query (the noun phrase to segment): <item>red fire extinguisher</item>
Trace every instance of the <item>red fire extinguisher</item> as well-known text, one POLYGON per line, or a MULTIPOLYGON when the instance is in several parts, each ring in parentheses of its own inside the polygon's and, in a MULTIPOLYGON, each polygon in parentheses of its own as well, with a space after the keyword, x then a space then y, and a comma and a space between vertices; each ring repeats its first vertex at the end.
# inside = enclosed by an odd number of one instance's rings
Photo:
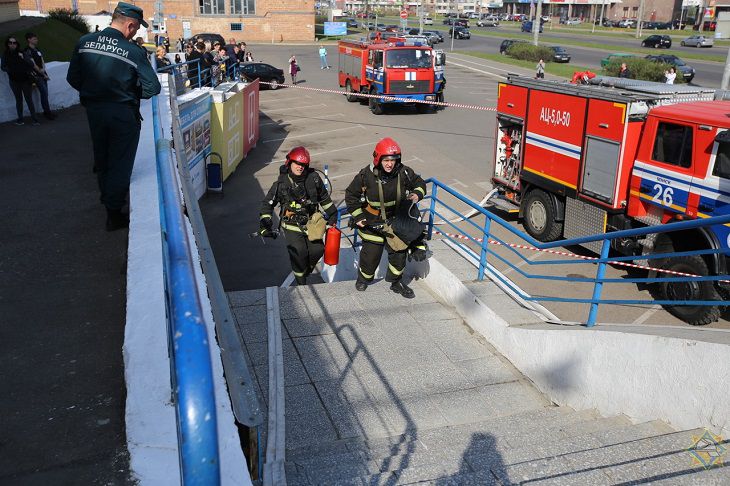
POLYGON ((339 256, 341 232, 337 227, 330 227, 327 231, 326 236, 324 258, 324 263, 327 265, 334 266, 338 264, 339 260, 339 256))

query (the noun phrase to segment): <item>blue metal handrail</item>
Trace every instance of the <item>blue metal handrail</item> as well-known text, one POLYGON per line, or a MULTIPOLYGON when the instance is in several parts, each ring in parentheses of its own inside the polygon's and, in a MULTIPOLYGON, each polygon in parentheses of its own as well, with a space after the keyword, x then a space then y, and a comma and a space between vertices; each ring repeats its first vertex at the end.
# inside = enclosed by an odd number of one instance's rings
MULTIPOLYGON (((178 76, 182 77, 182 71, 184 66, 186 70, 194 72, 194 78, 197 77, 197 83, 191 83, 191 88, 209 86, 213 87, 212 67, 210 68, 201 69, 201 59, 199 58, 190 61, 186 61, 161 67, 156 71, 161 73, 169 71, 178 76), (194 64, 195 66, 191 68, 194 64)), ((225 79, 232 80, 237 80, 241 77, 239 62, 235 62, 224 69, 225 79)), ((177 87, 179 92, 184 91, 184 85, 177 87)))
POLYGON ((169 327, 171 365, 174 371, 172 378, 176 398, 175 402, 178 430, 179 455, 182 483, 186 485, 211 485, 220 484, 220 464, 218 446, 217 421, 211 358, 207 331, 198 290, 186 225, 179 199, 174 166, 171 158, 169 141, 164 139, 159 110, 159 101, 156 95, 152 100, 154 135, 156 154, 163 250, 164 270, 169 327))
POLYGON ((501 261, 525 278, 536 279, 593 283, 592 298, 536 297, 527 294, 509 280, 499 275, 494 275, 499 281, 526 301, 587 303, 591 304, 587 325, 594 326, 599 304, 643 304, 708 306, 729 305, 720 301, 687 301, 632 299, 601 299, 604 283, 643 283, 730 280, 728 275, 690 277, 686 276, 659 278, 605 278, 606 265, 635 260, 669 259, 680 256, 724 254, 728 250, 718 249, 697 250, 638 256, 608 257, 612 239, 635 237, 651 234, 672 232, 730 223, 730 215, 638 228, 545 243, 536 240, 493 213, 485 209, 451 188, 432 178, 425 182, 432 184, 429 209, 423 211, 428 214, 428 239, 432 238, 435 221, 437 217, 459 232, 464 232, 439 211, 442 206, 454 215, 462 216, 461 212, 446 203, 439 197, 440 191, 444 191, 457 200, 481 214, 486 219, 482 226, 467 218, 464 222, 478 231, 481 236, 464 235, 467 240, 480 247, 479 253, 464 246, 448 235, 443 236, 461 247, 478 262, 478 280, 483 279, 488 267, 488 258, 493 257, 501 261), (598 258, 587 260, 568 260, 564 259, 535 261, 529 260, 491 232, 492 224, 497 224, 533 247, 541 250, 601 241, 601 252, 598 258), (595 278, 541 275, 529 273, 489 248, 491 240, 510 250, 529 266, 536 265, 593 263, 598 266, 595 278))

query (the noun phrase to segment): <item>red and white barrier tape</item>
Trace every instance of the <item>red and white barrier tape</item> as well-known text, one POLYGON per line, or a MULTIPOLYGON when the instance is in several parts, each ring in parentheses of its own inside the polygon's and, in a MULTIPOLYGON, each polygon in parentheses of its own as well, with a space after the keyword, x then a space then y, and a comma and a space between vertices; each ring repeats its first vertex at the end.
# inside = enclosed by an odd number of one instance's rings
POLYGON ((289 84, 283 84, 259 81, 260 84, 271 86, 275 84, 278 87, 296 88, 310 91, 343 95, 348 95, 365 98, 370 98, 383 99, 387 101, 392 101, 410 103, 428 104, 428 105, 448 107, 470 109, 485 111, 496 111, 496 107, 490 107, 475 105, 471 105, 443 102, 419 100, 395 96, 374 95, 356 92, 349 92, 338 90, 308 87, 289 84))
MULTIPOLYGON (((512 248, 529 250, 562 256, 566 256, 589 261, 595 261, 600 258, 575 254, 573 253, 560 251, 549 249, 541 249, 533 246, 509 243, 504 244, 500 242, 491 239, 487 242, 492 245, 503 246, 507 246, 512 248)), ((679 276, 692 277, 700 277, 700 275, 686 273, 663 269, 621 261, 607 261, 606 264, 633 268, 679 276)), ((474 241, 481 243, 484 240, 481 238, 472 238, 462 235, 443 232, 434 229, 434 233, 458 239, 474 241)))

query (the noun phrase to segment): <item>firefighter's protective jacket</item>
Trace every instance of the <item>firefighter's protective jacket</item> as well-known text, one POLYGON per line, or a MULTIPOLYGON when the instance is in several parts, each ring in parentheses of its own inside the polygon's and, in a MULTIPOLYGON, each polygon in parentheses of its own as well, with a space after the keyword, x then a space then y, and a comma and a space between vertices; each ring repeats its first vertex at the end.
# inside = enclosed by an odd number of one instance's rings
POLYGON ((381 206, 378 186, 382 184, 386 218, 392 217, 395 212, 399 192, 401 202, 406 199, 409 193, 414 193, 418 195, 419 201, 425 197, 426 191, 426 185, 422 178, 409 167, 398 162, 390 175, 378 168, 371 165, 362 169, 346 189, 345 200, 348 211, 356 223, 364 221, 368 224, 376 224, 383 219, 380 214, 381 206))
POLYGON ((337 210, 322 180, 317 172, 311 169, 306 169, 302 176, 296 177, 288 171, 281 173, 278 180, 271 187, 262 203, 260 214, 260 220, 271 219, 273 211, 276 205, 281 205, 280 224, 284 229, 299 232, 306 232, 304 228, 309 218, 321 207, 325 214, 325 219, 332 225, 336 220, 337 210))

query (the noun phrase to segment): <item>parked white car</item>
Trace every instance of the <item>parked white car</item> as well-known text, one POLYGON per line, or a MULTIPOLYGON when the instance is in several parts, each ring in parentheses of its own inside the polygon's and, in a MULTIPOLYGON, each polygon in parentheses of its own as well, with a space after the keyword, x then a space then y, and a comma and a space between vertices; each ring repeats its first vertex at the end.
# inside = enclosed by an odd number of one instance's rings
POLYGON ((581 19, 577 18, 572 18, 565 20, 564 24, 567 25, 577 25, 582 23, 581 19))
POLYGON ((496 16, 489 16, 484 18, 477 21, 476 25, 480 27, 489 26, 495 27, 499 25, 499 18, 496 16))
POLYGON ((425 17, 423 20, 424 25, 433 25, 434 23, 433 19, 430 17, 425 17))
POLYGON ((681 46, 700 47, 711 47, 715 44, 713 38, 700 35, 693 35, 681 41, 681 46))

